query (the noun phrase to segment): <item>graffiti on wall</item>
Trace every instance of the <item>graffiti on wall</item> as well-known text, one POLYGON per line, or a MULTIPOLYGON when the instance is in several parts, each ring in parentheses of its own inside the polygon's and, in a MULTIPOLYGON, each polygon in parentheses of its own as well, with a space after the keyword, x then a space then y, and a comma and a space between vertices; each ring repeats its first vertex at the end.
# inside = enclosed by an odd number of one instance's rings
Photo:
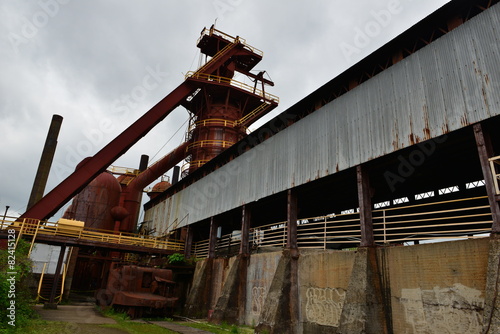
POLYGON ((346 294, 345 290, 333 288, 323 288, 309 287, 306 292, 306 316, 308 321, 327 326, 333 326, 337 327, 339 323, 346 294))
POLYGON ((400 301, 403 305, 405 312, 406 321, 413 329, 412 333, 440 334, 471 333, 482 333, 482 312, 484 308, 484 298, 481 297, 481 291, 457 283, 450 287, 443 288, 437 287, 431 290, 411 289, 402 289, 400 301))
POLYGON ((262 311, 265 300, 266 295, 266 291, 265 287, 261 287, 255 286, 252 289, 252 305, 251 312, 255 315, 260 315, 262 311))

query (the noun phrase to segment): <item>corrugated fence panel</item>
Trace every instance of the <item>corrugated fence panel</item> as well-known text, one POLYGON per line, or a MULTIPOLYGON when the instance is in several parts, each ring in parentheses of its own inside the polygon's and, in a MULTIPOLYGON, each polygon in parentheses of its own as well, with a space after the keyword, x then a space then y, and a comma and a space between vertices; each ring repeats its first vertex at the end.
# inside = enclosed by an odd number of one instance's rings
POLYGON ((148 210, 145 220, 154 220, 153 226, 162 232, 176 220, 184 225, 196 222, 310 181, 357 165, 425 140, 433 138, 468 125, 500 114, 500 71, 498 66, 500 57, 500 5, 496 5, 432 43, 343 95, 220 168, 199 181, 176 194, 170 199, 148 210))

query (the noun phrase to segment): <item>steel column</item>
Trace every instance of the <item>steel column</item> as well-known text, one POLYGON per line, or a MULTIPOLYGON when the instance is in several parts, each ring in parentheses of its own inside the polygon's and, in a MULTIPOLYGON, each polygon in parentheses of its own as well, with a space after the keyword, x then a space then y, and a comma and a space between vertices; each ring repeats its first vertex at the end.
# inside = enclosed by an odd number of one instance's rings
POLYGON ((215 254, 217 239, 217 234, 218 224, 213 216, 212 218, 211 216, 210 227, 209 246, 208 254, 208 258, 215 258, 215 254))
POLYGON ((192 227, 188 225, 187 228, 187 233, 185 241, 185 245, 184 254, 185 258, 187 259, 191 257, 191 253, 193 237, 193 229, 192 227))
POLYGON ((247 255, 250 253, 249 244, 249 234, 251 223, 251 211, 246 204, 242 208, 242 216, 241 235, 240 254, 243 255, 247 255))
POLYGON ((360 165, 356 166, 357 178, 358 198, 359 204, 360 224, 361 230, 361 247, 367 247, 375 245, 373 230, 372 211, 371 191, 369 177, 365 166, 360 165))
POLYGON ((292 249, 297 249, 298 246, 297 241, 297 232, 298 208, 297 210, 298 204, 297 195, 295 190, 289 189, 287 196, 287 219, 288 223, 287 226, 287 248, 292 249))
POLYGON ((62 266, 62 265, 64 258, 65 253, 66 245, 62 245, 60 251, 57 264, 56 267, 53 284, 48 304, 50 305, 54 305, 55 298, 57 290, 58 283, 60 278, 60 273, 62 266))
POLYGON ((500 233, 500 208, 496 198, 496 194, 493 177, 489 162, 489 158, 493 156, 493 152, 492 143, 487 129, 484 129, 480 122, 473 126, 473 128, 477 147, 486 189, 493 219, 492 228, 492 233, 500 233))

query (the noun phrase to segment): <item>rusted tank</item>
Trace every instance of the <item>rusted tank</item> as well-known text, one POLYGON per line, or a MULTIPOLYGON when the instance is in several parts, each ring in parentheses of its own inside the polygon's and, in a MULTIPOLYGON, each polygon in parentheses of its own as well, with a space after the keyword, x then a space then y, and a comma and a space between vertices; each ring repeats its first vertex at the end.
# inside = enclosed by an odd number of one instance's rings
POLYGON ((141 267, 134 265, 114 265, 110 271, 106 288, 98 291, 96 296, 96 300, 99 305, 106 306, 111 306, 120 311, 125 311, 132 318, 140 317, 144 314, 162 316, 172 314, 178 300, 175 296, 175 290, 176 284, 173 280, 173 274, 172 270, 155 268, 141 267))
POLYGON ((167 189, 171 187, 171 183, 165 180, 162 180, 154 185, 151 190, 147 193, 150 198, 153 199, 163 192, 167 189))
POLYGON ((72 203, 63 216, 63 218, 84 221, 86 228, 92 228, 108 230, 114 230, 115 220, 111 213, 111 209, 119 205, 121 190, 120 184, 114 176, 107 172, 103 172, 98 176, 74 198, 72 203))
MULTIPOLYGON (((191 157, 189 171, 190 173, 197 169, 207 162, 238 141, 246 135, 246 129, 240 126, 236 121, 242 118, 243 112, 239 106, 228 101, 214 101, 207 97, 203 104, 198 106, 194 112, 197 120, 192 126, 192 131, 190 135, 192 138, 192 142, 188 147, 187 152, 191 157)), ((232 88, 229 88, 226 94, 230 94, 232 88)), ((212 93, 207 96, 212 96, 212 93)))

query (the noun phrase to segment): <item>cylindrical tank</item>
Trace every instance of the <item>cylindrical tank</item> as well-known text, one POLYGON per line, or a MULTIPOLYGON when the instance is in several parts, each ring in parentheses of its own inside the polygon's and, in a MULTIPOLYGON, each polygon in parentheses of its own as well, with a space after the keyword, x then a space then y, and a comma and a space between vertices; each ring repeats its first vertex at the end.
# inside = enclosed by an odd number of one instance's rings
POLYGON ((188 147, 187 152, 190 157, 189 173, 191 173, 232 145, 238 141, 246 135, 245 129, 239 126, 236 121, 242 117, 242 110, 235 104, 226 101, 222 102, 212 102, 205 110, 204 108, 197 113, 197 120, 194 124, 194 128, 192 131, 192 141, 188 147))
POLYGON ((84 227, 108 230, 114 230, 115 220, 110 209, 119 205, 121 190, 120 184, 114 176, 107 172, 103 172, 98 176, 74 198, 72 203, 63 216, 63 218, 73 219, 86 222, 84 227))

